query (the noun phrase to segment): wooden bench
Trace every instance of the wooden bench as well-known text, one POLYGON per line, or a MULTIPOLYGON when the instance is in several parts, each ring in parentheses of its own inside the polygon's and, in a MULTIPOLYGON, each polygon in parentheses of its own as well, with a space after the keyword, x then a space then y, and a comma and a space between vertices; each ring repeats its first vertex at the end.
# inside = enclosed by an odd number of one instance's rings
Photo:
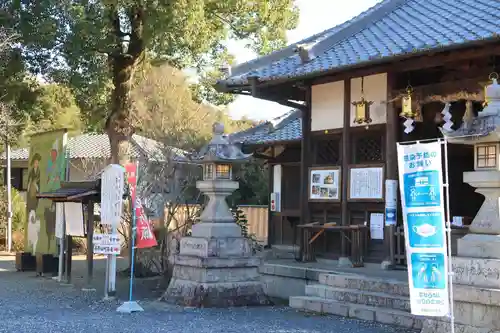
POLYGON ((326 223, 322 224, 317 222, 296 226, 301 230, 300 247, 301 261, 315 261, 316 257, 313 245, 314 241, 322 234, 326 232, 335 232, 340 233, 341 237, 345 237, 351 245, 351 253, 350 258, 354 267, 360 267, 364 266, 363 259, 368 228, 364 225, 354 225, 344 226, 336 225, 336 223, 326 223))

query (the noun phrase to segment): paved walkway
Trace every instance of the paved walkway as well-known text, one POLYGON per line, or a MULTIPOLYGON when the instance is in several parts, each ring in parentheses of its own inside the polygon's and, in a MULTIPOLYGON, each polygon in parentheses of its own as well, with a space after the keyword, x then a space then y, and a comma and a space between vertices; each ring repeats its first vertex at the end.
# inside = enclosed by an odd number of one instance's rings
MULTIPOLYGON (((14 332, 18 333, 31 332, 86 332, 115 333, 164 332, 175 333, 180 332, 215 333, 248 333, 252 332, 267 333, 346 333, 350 332, 365 333, 401 333, 410 331, 330 316, 309 316, 284 307, 243 308, 233 309, 194 309, 171 306, 155 301, 157 290, 155 281, 139 282, 144 285, 153 284, 149 298, 146 294, 147 288, 141 289, 145 300, 141 302, 146 312, 128 315, 116 313, 116 308, 122 303, 118 301, 103 301, 100 292, 82 292, 78 286, 78 277, 75 286, 62 285, 48 278, 35 277, 34 272, 14 272, 14 257, 0 257, 0 332, 14 332)), ((96 260, 96 267, 103 265, 96 260)))

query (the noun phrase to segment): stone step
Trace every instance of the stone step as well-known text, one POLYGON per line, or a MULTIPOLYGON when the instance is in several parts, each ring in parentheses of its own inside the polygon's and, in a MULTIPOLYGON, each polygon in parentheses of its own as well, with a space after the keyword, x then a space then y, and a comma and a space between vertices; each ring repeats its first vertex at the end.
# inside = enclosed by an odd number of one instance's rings
POLYGON ((352 274, 353 275, 339 274, 319 274, 319 281, 320 284, 338 288, 370 292, 382 293, 391 295, 404 296, 409 297, 409 290, 407 281, 385 278, 376 278, 352 274))
POLYGON ((410 312, 410 302, 409 297, 405 296, 393 295, 377 292, 371 292, 356 290, 333 287, 325 285, 313 284, 315 285, 307 285, 305 292, 306 296, 318 297, 348 303, 352 303, 387 308, 410 312))
POLYGON ((408 312, 398 310, 359 304, 346 303, 339 301, 317 297, 307 296, 295 296, 290 298, 290 307, 301 310, 306 311, 319 313, 330 314, 346 317, 392 325, 400 326, 413 329, 422 329, 422 318, 413 315, 408 312))

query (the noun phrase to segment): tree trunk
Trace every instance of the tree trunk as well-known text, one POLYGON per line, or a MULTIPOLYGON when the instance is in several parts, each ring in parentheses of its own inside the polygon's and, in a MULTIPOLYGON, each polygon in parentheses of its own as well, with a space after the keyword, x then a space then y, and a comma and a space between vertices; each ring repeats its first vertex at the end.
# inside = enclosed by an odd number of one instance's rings
MULTIPOLYGON (((111 163, 123 165, 130 161, 130 140, 134 131, 131 116, 134 111, 131 96, 131 92, 134 72, 137 65, 144 55, 145 47, 143 37, 144 15, 144 9, 140 6, 134 6, 126 10, 131 28, 127 49, 122 54, 111 54, 109 59, 112 67, 112 71, 114 88, 112 95, 111 113, 106 123, 106 128, 110 142, 111 163)), ((121 44, 120 47, 124 48, 123 33, 120 27, 120 18, 117 10, 112 10, 112 20, 117 39, 119 39, 121 44)))
POLYGON ((124 165, 130 161, 130 140, 134 131, 131 120, 132 108, 133 106, 130 95, 132 87, 132 82, 135 65, 135 59, 131 58, 126 55, 120 55, 112 59, 112 66, 114 89, 112 94, 111 113, 107 121, 106 128, 110 143, 110 150, 111 163, 116 164, 124 165))

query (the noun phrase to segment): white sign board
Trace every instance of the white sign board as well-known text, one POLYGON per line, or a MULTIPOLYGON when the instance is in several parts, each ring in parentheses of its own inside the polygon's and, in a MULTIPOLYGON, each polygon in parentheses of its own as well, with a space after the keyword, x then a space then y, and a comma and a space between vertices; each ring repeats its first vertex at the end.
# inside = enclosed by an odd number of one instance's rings
POLYGON ((102 173, 101 184, 101 224, 106 225, 118 226, 119 225, 123 207, 124 182, 125 170, 122 166, 113 164, 107 166, 102 173))
POLYGON ((384 238, 384 214, 378 213, 371 213, 370 216, 370 233, 371 239, 378 240, 383 240, 384 238))
POLYGON ((378 200, 383 199, 384 175, 384 167, 354 167, 350 169, 349 182, 349 199, 356 200, 378 200))
POLYGON ((399 175, 405 232, 407 262, 409 277, 411 313, 415 315, 428 316, 447 316, 449 312, 448 265, 444 205, 441 146, 440 142, 409 145, 397 145, 398 157, 399 175))
POLYGON ((310 200, 327 200, 340 201, 340 169, 336 168, 310 168, 309 197, 310 200))
POLYGON ((397 194, 398 180, 386 179, 385 184, 385 225, 388 226, 393 225, 397 225, 397 194))
POLYGON ((83 211, 83 207, 82 203, 70 202, 66 202, 64 205, 64 211, 66 223, 66 234, 71 236, 84 237, 85 235, 84 224, 83 211))
POLYGON ((64 236, 64 227, 64 203, 60 202, 56 202, 56 219, 55 232, 55 236, 61 240, 64 236))
POLYGON ((119 255, 121 248, 120 242, 120 238, 118 234, 93 234, 93 245, 94 253, 98 254, 113 255, 119 255))

